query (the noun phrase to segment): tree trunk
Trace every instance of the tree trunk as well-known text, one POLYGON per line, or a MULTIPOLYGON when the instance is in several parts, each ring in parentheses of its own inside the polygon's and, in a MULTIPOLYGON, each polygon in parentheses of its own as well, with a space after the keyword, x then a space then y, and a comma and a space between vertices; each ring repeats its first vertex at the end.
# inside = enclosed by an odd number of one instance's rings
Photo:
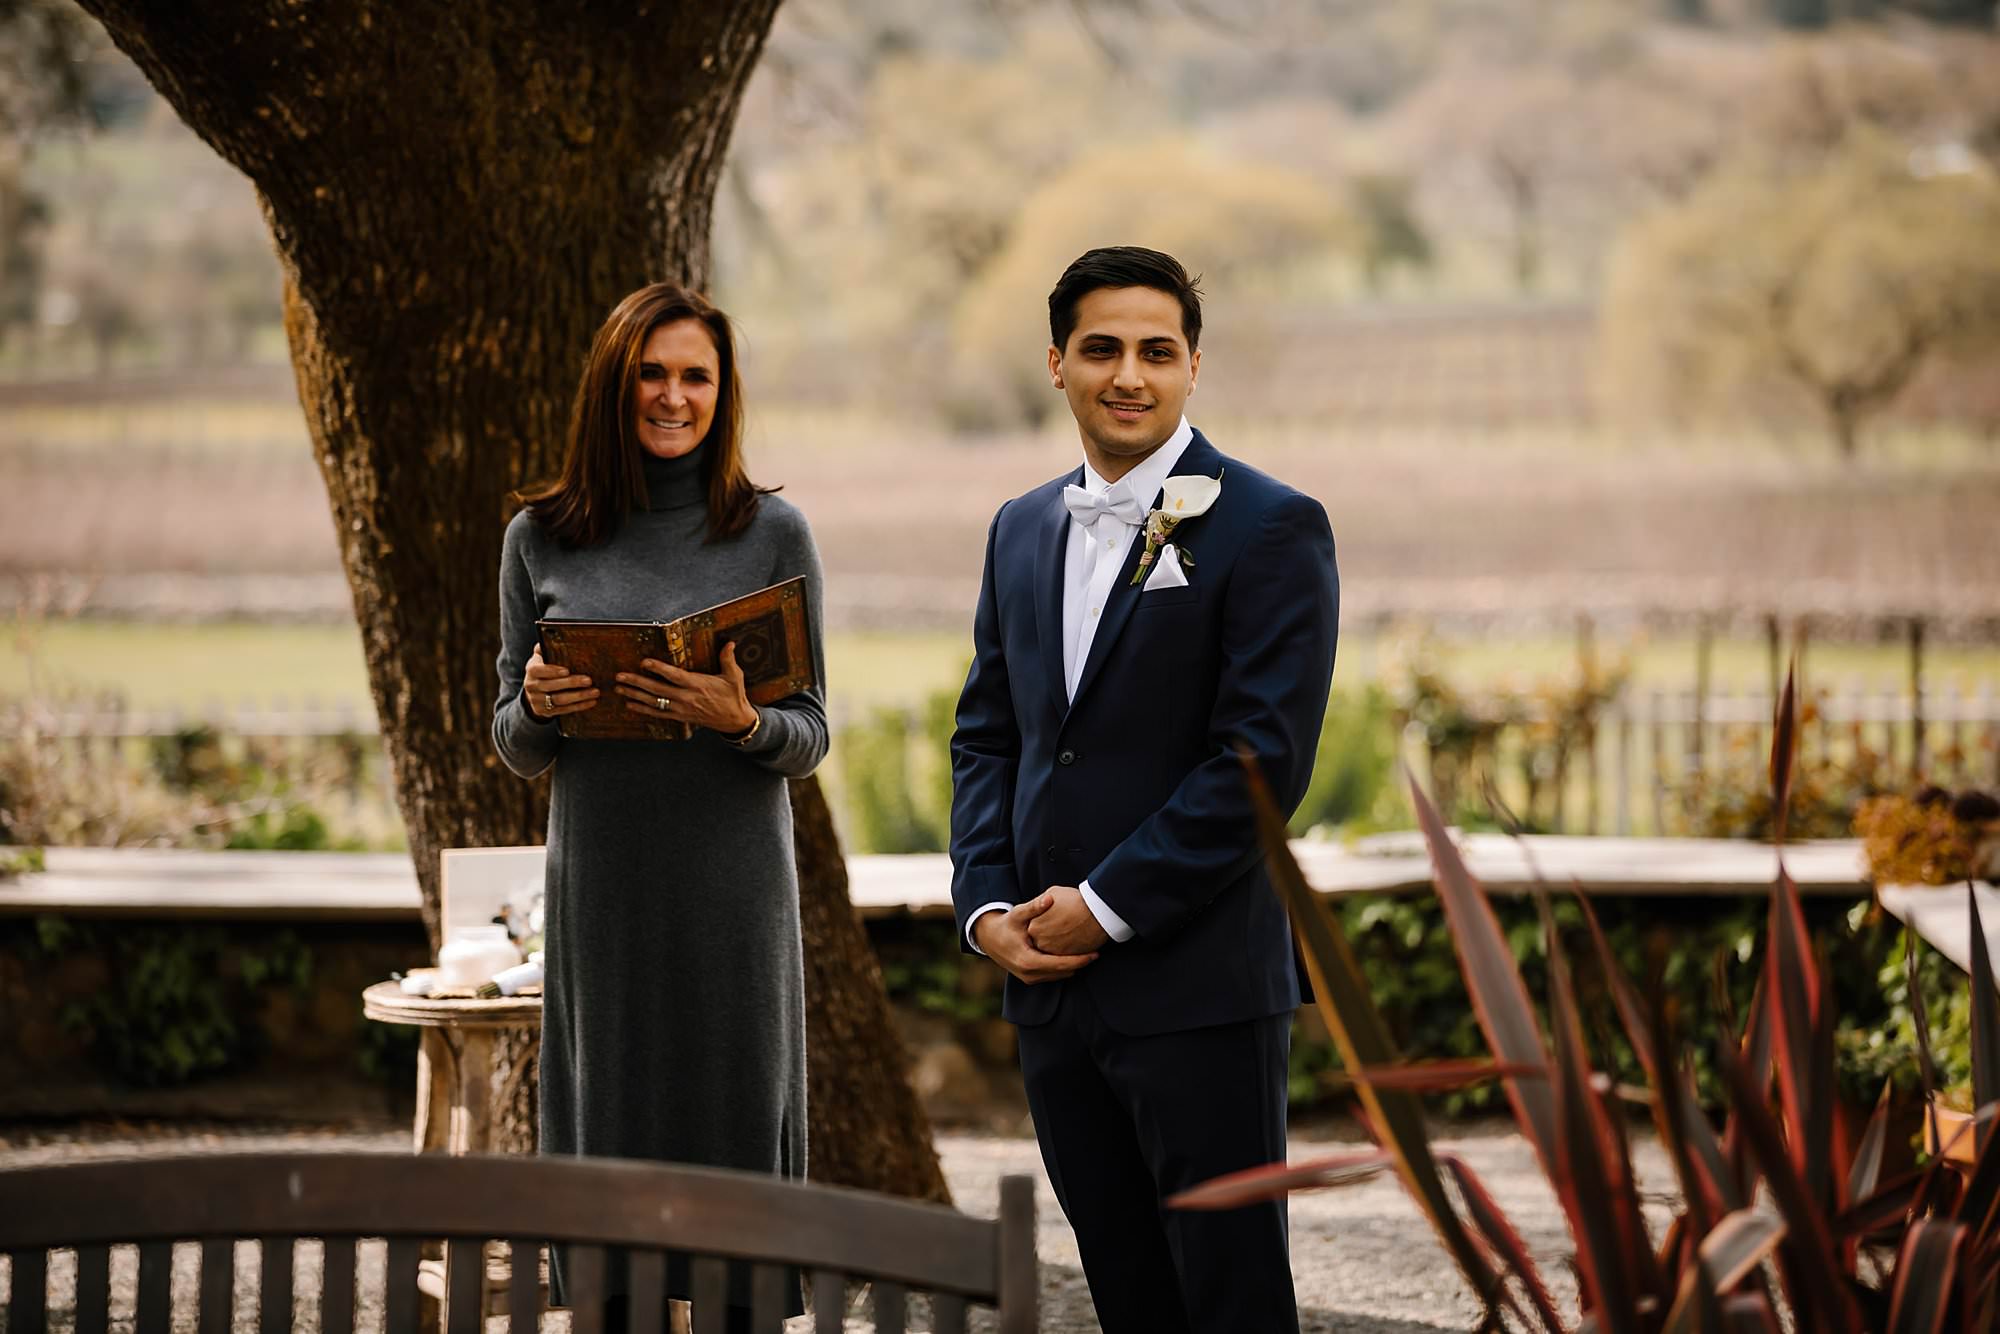
MULTIPOLYGON (((545 831, 545 789, 520 782, 497 762, 489 737, 498 631, 496 568, 512 490, 557 470, 571 395, 593 330, 620 296, 653 279, 708 282, 710 212, 734 118, 778 3, 557 5, 534 0, 456 0, 445 6, 370 0, 304 7, 291 0, 82 0, 189 125, 256 185, 286 277, 285 324, 312 446, 326 485, 434 951, 438 944, 438 851, 447 847, 539 842, 545 831)), ((871 958, 841 974, 837 985, 873 985, 874 995, 807 998, 853 1014, 882 1004, 871 958)), ((829 829, 801 878, 845 892, 844 871, 829 829)), ((925 1122, 881 1106, 879 1133, 929 1144, 925 1122)))
POLYGON ((806 971, 809 1133, 808 1170, 812 1179, 829 1184, 861 1186, 949 1204, 950 1196, 928 1133, 912 1137, 908 1128, 928 1124, 910 1083, 908 1055, 893 1027, 877 963, 849 899, 846 871, 827 803, 819 784, 809 780, 790 784, 795 846, 801 877, 801 923, 806 971))
POLYGON ((1772 0, 1769 9, 1772 19, 1783 27, 1799 29, 1815 29, 1827 27, 1832 18, 1829 0, 1772 0))
POLYGON ((1509 208, 1511 264, 1518 291, 1530 295, 1537 288, 1542 260, 1539 209, 1540 186, 1533 168, 1504 150, 1492 153, 1490 165, 1509 208))
POLYGON ((1837 448, 1843 462, 1851 463, 1858 457, 1859 435, 1861 412, 1851 405, 1836 403, 1828 407, 1829 421, 1837 448))
POLYGON ((326 483, 384 737, 436 947, 437 852, 444 847, 530 841, 544 827, 541 796, 500 767, 488 739, 497 639, 496 565, 511 491, 559 465, 568 404, 591 332, 619 296, 653 278, 707 281, 709 213, 734 112, 775 10, 775 0, 719 6, 636 6, 622 23, 606 8, 544 5, 528 0, 460 0, 442 7, 369 0, 304 8, 283 0, 89 0, 87 6, 196 131, 257 186, 286 276, 285 323, 312 445, 326 483))

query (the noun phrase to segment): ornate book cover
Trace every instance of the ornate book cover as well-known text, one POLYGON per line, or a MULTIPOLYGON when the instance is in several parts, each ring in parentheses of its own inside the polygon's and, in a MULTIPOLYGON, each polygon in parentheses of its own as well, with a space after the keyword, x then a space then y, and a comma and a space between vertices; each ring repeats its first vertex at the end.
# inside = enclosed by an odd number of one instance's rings
POLYGON ((625 709, 626 698, 615 693, 617 672, 643 672, 642 660, 649 657, 692 671, 713 674, 719 670, 722 645, 734 641, 736 661, 745 675, 747 697, 754 705, 770 704, 818 683, 806 623, 805 577, 799 576, 669 622, 550 619, 539 620, 543 661, 589 677, 601 692, 597 707, 559 718, 563 736, 591 739, 686 740, 693 727, 671 718, 649 718, 625 709))

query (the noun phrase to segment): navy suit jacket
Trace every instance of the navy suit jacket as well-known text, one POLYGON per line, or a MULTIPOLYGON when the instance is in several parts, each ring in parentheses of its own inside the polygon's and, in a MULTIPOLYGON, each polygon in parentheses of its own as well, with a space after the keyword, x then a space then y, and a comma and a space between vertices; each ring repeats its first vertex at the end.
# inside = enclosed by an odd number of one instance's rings
POLYGON ((1062 595, 1069 518, 1061 490, 1081 481, 1081 469, 1002 505, 990 529, 974 631, 975 657, 960 699, 951 749, 953 897, 962 946, 969 915, 985 903, 1024 903, 1052 885, 1090 886, 1136 932, 1069 979, 1030 986, 1007 978, 1003 1013, 1018 1025, 1049 1021, 1064 987, 1087 986, 1108 1024, 1129 1035, 1166 1033, 1288 1012, 1303 994, 1286 914, 1266 875, 1237 745, 1247 743, 1288 816, 1308 786, 1329 691, 1337 637, 1338 582, 1332 533, 1320 503, 1240 461, 1226 458, 1196 431, 1174 471, 1222 477, 1221 495, 1206 514, 1181 524, 1173 540, 1194 558, 1186 587, 1144 591, 1129 584, 1144 544, 1135 540, 1114 583, 1071 703, 1063 686, 1062 595))

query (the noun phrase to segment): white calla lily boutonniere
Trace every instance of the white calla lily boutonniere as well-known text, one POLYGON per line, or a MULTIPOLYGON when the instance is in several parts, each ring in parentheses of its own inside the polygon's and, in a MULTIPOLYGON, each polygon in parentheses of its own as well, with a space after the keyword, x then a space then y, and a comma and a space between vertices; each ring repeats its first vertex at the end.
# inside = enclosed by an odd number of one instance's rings
MULTIPOLYGON (((1163 483, 1161 505, 1148 514, 1145 524, 1145 546, 1130 584, 1137 585, 1147 576, 1162 545, 1168 542, 1180 524, 1206 513, 1220 496, 1221 476, 1213 478, 1198 474, 1167 477, 1163 483)), ((1175 544, 1175 550, 1182 565, 1190 569, 1195 565, 1194 558, 1183 545, 1175 544)))

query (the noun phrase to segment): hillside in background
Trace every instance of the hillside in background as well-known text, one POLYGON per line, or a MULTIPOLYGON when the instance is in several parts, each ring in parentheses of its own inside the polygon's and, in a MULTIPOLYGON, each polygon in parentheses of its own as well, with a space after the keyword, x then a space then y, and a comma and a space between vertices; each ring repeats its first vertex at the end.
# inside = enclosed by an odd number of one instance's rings
MULTIPOLYGON (((1036 424, 1053 404, 1038 381, 1044 293, 1061 264, 1087 245, 1132 238, 1169 247, 1207 276, 1213 348, 1230 364, 1231 413, 1343 424, 1414 415, 1453 429, 1663 415, 1664 405, 1756 421, 1814 420, 1814 395, 1778 362, 1739 350, 1722 370, 1680 375, 1681 356, 1603 327, 1651 320, 1601 303, 1609 273, 1670 262, 1626 253, 1651 219, 1702 204, 1704 185, 1737 171, 1800 184, 1870 135, 1918 173, 1991 183, 2000 142, 2000 48, 1991 4, 1859 4, 1485 0, 1351 0, 1211 6, 1168 0, 795 1, 785 7, 737 127, 716 237, 719 296, 742 317, 759 398, 972 432, 1036 424)), ((278 272, 248 185, 179 125, 120 55, 99 40, 87 68, 99 130, 18 135, 0 166, 0 370, 9 380, 116 377, 132 370, 282 362, 278 272)), ((1883 406, 1992 428, 2000 407, 1977 387, 1999 301, 1974 336, 1935 347, 1883 406)), ((1771 223, 1731 218, 1733 235, 1771 223)), ((1934 228, 1901 240, 1921 253, 1934 228)))

